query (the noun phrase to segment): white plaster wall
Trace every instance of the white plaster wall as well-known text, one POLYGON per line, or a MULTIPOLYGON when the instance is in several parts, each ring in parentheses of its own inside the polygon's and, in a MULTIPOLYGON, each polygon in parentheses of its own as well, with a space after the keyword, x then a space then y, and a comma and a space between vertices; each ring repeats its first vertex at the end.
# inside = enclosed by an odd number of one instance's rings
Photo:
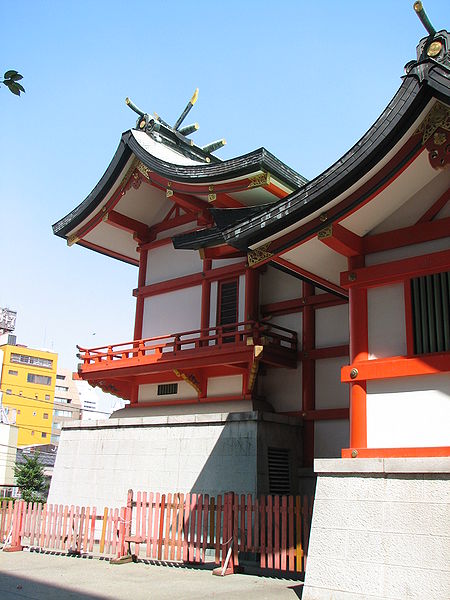
POLYGON ((261 303, 264 304, 287 300, 294 298, 300 298, 302 294, 302 282, 296 278, 292 276, 270 267, 268 267, 267 271, 263 273, 260 279, 260 295, 261 303))
MULTIPOLYGON (((196 228, 195 220, 193 222, 178 226, 161 232, 157 234, 156 239, 158 240, 160 239, 171 238, 176 235, 185 232, 190 231, 196 228)), ((183 250, 183 252, 190 252, 187 250, 183 250)))
POLYGON ((242 375, 234 375, 230 376, 216 377, 208 378, 207 385, 207 397, 214 397, 238 395, 242 394, 242 375))
POLYGON ((201 285, 187 288, 145 298, 144 303, 143 328, 142 336, 145 338, 200 329, 201 307, 201 285))
MULTIPOLYGON (((175 382, 178 383, 178 394, 162 395, 157 395, 158 384, 145 384, 139 386, 138 402, 158 401, 165 402, 172 400, 181 399, 197 398, 198 394, 194 388, 183 380, 175 382)), ((167 383, 174 383, 173 380, 167 383)))
POLYGON ((406 341, 405 306, 404 289, 403 284, 393 284, 369 289, 367 293, 368 311, 368 341, 369 359, 403 355, 407 354, 406 341))
POLYGON ((215 269, 227 266, 234 264, 245 264, 246 260, 241 257, 237 257, 239 258, 232 258, 216 260, 212 260, 212 269, 215 269))
POLYGON ((347 344, 349 340, 349 328, 348 305, 344 304, 336 306, 319 309, 315 311, 315 315, 316 325, 315 329, 316 341, 316 348, 337 346, 347 344))
POLYGON ((358 473, 318 474, 305 580, 302 600, 442 600, 450 598, 450 480, 448 474, 428 473, 401 474, 358 473))
POLYGON ((349 420, 323 420, 315 422, 314 433, 314 454, 315 458, 337 458, 341 456, 341 449, 349 446, 349 420))
POLYGON ((341 367, 349 363, 349 357, 338 357, 336 358, 321 359, 316 361, 315 392, 315 405, 316 409, 345 408, 349 406, 349 385, 341 382, 341 367))
POLYGON ((259 392, 273 407, 276 412, 300 411, 302 400, 302 370, 300 365, 295 369, 268 368, 265 375, 258 375, 259 387, 259 392))
POLYGON ((370 266, 389 262, 422 255, 449 249, 450 247, 450 237, 440 239, 390 250, 366 255, 365 260, 366 266, 370 266))
POLYGON ((152 284, 188 275, 202 272, 203 264, 199 256, 198 252, 187 250, 175 250, 171 243, 149 251, 147 261, 146 285, 152 284))
POLYGON ((447 373, 423 376, 405 377, 376 381, 367 382, 367 442, 369 448, 450 446, 450 377, 447 373))
POLYGON ((148 425, 149 419, 124 420, 103 423, 91 428, 76 428, 62 430, 48 501, 54 503, 96 506, 101 512, 104 506, 120 507, 124 505, 129 487, 135 491, 172 492, 202 492, 212 494, 221 494, 230 490, 240 493, 256 493, 256 421, 242 420, 226 421, 228 416, 209 415, 173 417, 170 425, 161 418, 159 424, 148 425))

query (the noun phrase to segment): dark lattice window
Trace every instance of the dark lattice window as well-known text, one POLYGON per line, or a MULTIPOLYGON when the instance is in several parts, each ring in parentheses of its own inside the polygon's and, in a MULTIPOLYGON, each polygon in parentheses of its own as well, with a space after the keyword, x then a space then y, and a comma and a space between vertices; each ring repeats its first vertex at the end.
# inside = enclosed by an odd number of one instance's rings
POLYGON ((423 354, 435 352, 450 351, 450 271, 411 279, 411 290, 413 321, 414 343, 414 354, 423 354))

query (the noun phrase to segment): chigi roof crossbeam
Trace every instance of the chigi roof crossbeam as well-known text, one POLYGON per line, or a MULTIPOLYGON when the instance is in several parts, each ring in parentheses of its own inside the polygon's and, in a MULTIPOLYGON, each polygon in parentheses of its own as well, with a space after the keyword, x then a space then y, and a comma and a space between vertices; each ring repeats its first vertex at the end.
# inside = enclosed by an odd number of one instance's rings
POLYGON ((139 116, 136 122, 136 130, 145 132, 155 141, 174 147, 187 157, 202 161, 206 163, 215 162, 220 162, 220 159, 211 154, 226 144, 226 139, 220 139, 209 143, 201 147, 196 145, 193 140, 189 139, 187 136, 195 132, 200 128, 197 122, 183 127, 181 125, 197 101, 198 97, 198 87, 195 92, 178 118, 172 127, 156 113, 152 116, 140 109, 127 97, 126 104, 139 116))

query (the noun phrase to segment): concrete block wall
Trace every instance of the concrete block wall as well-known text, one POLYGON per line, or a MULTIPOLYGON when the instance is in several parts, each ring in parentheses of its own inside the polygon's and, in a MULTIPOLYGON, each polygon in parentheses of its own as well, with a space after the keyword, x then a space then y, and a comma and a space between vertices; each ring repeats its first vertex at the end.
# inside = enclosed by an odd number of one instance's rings
POLYGON ((450 459, 420 459, 359 459, 317 460, 315 466, 318 476, 308 556, 303 600, 354 600, 358 599, 385 600, 424 599, 428 600, 450 598, 450 459))

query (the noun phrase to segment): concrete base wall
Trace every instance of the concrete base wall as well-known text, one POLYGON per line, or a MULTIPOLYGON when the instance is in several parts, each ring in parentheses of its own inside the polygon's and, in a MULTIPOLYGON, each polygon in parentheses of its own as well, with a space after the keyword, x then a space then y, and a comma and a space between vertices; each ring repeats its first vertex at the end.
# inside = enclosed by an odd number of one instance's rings
MULTIPOLYGON (((216 495, 231 491, 238 493, 268 493, 267 459, 263 459, 269 445, 292 448, 292 443, 301 448, 299 419, 267 413, 249 412, 242 413, 191 415, 113 419, 106 421, 90 421, 71 423, 63 428, 48 499, 49 503, 96 506, 99 511, 105 506, 122 506, 126 500, 127 490, 162 492, 192 492, 216 495)), ((291 456, 292 492, 296 492, 296 473, 301 456, 295 451, 291 456)))
POLYGON ((350 600, 437 599, 450 598, 450 458, 398 458, 394 459, 351 459, 315 460, 315 469, 318 473, 317 485, 309 547, 303 600, 350 600))

